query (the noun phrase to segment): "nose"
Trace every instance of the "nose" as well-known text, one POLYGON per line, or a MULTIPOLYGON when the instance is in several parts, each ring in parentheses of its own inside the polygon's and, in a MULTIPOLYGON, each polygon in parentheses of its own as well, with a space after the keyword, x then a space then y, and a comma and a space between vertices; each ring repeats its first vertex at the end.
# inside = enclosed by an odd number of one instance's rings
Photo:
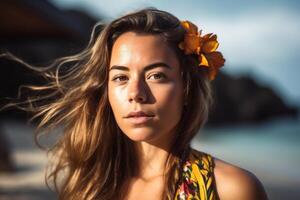
POLYGON ((135 102, 142 103, 146 101, 147 99, 147 94, 146 87, 145 83, 141 80, 131 80, 128 86, 128 99, 130 103, 135 102))

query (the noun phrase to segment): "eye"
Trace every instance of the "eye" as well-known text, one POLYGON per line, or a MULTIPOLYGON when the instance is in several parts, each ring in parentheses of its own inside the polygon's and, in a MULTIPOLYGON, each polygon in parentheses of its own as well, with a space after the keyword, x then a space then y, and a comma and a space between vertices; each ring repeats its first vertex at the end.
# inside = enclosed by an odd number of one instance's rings
POLYGON ((123 75, 121 75, 113 77, 112 81, 118 82, 122 82, 128 80, 127 76, 123 75))
POLYGON ((166 76, 162 73, 153 73, 155 74, 151 74, 148 78, 148 79, 153 80, 162 80, 166 78, 166 76))

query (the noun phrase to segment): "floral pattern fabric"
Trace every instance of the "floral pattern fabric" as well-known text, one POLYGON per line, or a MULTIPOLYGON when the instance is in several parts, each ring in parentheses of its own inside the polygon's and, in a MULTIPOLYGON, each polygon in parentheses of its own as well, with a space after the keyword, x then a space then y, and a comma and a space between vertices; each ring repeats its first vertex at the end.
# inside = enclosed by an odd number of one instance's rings
POLYGON ((185 162, 183 166, 182 174, 182 178, 175 195, 175 200, 216 200, 216 191, 214 183, 214 179, 213 170, 214 166, 212 157, 206 153, 195 151, 197 150, 191 150, 190 154, 188 158, 185 162))

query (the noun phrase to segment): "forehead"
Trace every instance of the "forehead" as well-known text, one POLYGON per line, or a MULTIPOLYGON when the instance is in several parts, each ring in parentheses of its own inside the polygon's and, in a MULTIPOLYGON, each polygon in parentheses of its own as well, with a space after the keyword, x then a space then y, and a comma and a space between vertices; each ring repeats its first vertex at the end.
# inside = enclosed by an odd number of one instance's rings
POLYGON ((164 62, 172 66, 178 64, 178 62, 174 50, 172 50, 167 42, 163 37, 159 35, 149 34, 145 34, 133 32, 126 32, 119 36, 113 45, 110 62, 110 66, 117 64, 118 65, 124 65, 129 67, 138 65, 141 66, 149 64, 151 62, 164 62))

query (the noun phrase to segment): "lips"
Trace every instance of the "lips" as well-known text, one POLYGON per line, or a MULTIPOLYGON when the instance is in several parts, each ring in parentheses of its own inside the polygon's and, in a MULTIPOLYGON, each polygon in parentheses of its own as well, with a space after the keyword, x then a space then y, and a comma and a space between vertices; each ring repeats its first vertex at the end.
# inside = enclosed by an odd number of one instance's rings
POLYGON ((134 112, 130 112, 126 117, 126 118, 137 117, 150 117, 154 116, 154 115, 146 113, 142 111, 138 111, 134 112))
POLYGON ((137 112, 133 112, 127 113, 129 114, 125 117, 130 123, 135 124, 142 124, 147 122, 151 120, 154 116, 153 114, 142 112, 144 111, 135 111, 137 112))

